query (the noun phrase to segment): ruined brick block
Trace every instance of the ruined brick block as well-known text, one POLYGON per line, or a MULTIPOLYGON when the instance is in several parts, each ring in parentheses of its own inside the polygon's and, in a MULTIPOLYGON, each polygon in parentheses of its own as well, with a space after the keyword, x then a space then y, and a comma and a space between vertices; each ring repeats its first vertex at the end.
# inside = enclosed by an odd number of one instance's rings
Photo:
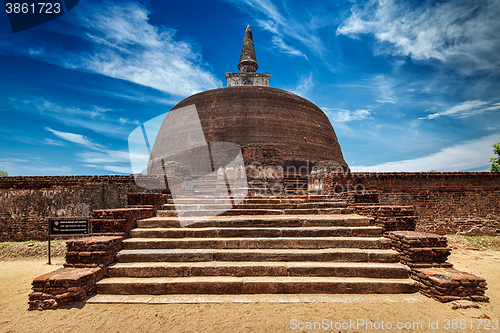
POLYGON ((96 289, 95 283, 104 277, 104 271, 102 268, 60 268, 58 270, 44 274, 35 278, 32 283, 33 291, 29 295, 29 310, 35 310, 56 309, 62 304, 70 304, 76 301, 82 300, 89 295, 95 293, 96 289))
POLYGON ((135 228, 137 220, 153 217, 155 214, 155 210, 150 207, 142 207, 138 208, 125 208, 117 209, 95 210, 91 213, 92 219, 90 220, 92 228, 92 234, 97 233, 101 234, 108 233, 121 233, 125 236, 127 236, 130 229, 135 228))
POLYGON ((69 241, 67 243, 66 261, 67 265, 65 266, 72 266, 82 264, 107 265, 113 262, 116 253, 123 248, 122 243, 122 237, 102 236, 99 237, 95 236, 93 237, 85 238, 69 241))
POLYGON ((172 196, 168 194, 154 193, 127 193, 127 203, 128 207, 137 207, 141 206, 142 207, 149 206, 156 210, 161 209, 161 206, 166 203, 169 198, 172 198, 172 196))
POLYGON ((391 206, 371 204, 354 204, 352 207, 356 213, 373 218, 373 225, 383 227, 385 232, 398 231, 414 231, 417 220, 412 206, 391 206))
POLYGON ((486 282, 484 278, 465 272, 459 271, 453 268, 423 268, 419 269, 412 269, 412 278, 420 282, 420 292, 426 296, 433 298, 441 302, 448 302, 462 299, 474 301, 489 301, 488 297, 484 295, 486 288, 486 282))

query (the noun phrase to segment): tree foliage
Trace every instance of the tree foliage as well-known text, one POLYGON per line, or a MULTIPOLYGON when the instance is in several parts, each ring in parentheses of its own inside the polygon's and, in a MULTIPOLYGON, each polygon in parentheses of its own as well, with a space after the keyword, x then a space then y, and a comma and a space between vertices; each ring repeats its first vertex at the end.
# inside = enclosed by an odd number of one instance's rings
POLYGON ((4 177, 8 176, 8 173, 5 171, 1 171, 0 169, 0 177, 4 177))
POLYGON ((500 172, 500 142, 493 145, 494 150, 493 148, 494 153, 498 155, 498 157, 489 159, 491 163, 492 161, 492 165, 489 170, 491 172, 500 172))

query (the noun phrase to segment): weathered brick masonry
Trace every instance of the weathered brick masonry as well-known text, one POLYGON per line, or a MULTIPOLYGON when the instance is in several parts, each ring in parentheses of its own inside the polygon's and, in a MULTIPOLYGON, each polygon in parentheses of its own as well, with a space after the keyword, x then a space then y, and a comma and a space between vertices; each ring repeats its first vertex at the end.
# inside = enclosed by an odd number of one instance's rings
POLYGON ((85 299, 89 295, 96 294, 96 285, 94 284, 104 276, 104 271, 102 267, 86 268, 69 268, 65 267, 49 273, 40 276, 34 279, 33 284, 33 290, 29 295, 29 310, 34 310, 57 309, 62 305, 69 304, 85 299))
POLYGON ((424 295, 442 302, 453 301, 463 299, 475 301, 489 301, 489 298, 484 294, 487 288, 487 284, 484 278, 465 272, 459 271, 453 268, 451 263, 446 262, 451 250, 447 245, 447 241, 446 237, 430 233, 407 231, 397 231, 388 233, 391 240, 392 247, 400 253, 400 262, 410 267, 412 279, 418 281, 420 286, 420 292, 424 295))
POLYGON ((447 234, 459 233, 470 234, 495 234, 500 228, 500 173, 477 172, 473 173, 366 173, 328 174, 322 180, 323 194, 330 194, 337 193, 341 190, 379 190, 379 204, 393 206, 413 206, 418 220, 415 230, 447 234))
POLYGON ((20 241, 32 239, 47 239, 47 217, 54 216, 89 216, 93 210, 100 209, 121 208, 127 205, 127 192, 144 191, 136 186, 132 175, 127 176, 57 176, 35 177, 0 177, 0 241, 20 241))
POLYGON ((66 244, 67 250, 65 267, 82 268, 103 267, 110 264, 114 261, 116 253, 123 248, 122 243, 122 236, 94 236, 92 237, 87 237, 69 241, 66 244))
POLYGON ((91 227, 93 235, 99 235, 120 234, 124 237, 127 237, 129 230, 136 227, 136 220, 153 217, 155 213, 153 206, 145 206, 140 208, 124 208, 100 210, 94 210, 91 215, 91 227))
POLYGON ((417 218, 415 214, 413 206, 389 206, 379 202, 379 192, 375 190, 366 190, 361 192, 351 191, 353 190, 336 195, 341 199, 347 202, 349 206, 355 213, 373 218, 371 225, 383 227, 386 235, 389 232, 399 230, 414 231, 416 226, 417 218))
POLYGON ((86 297, 96 293, 96 282, 103 278, 106 274, 107 266, 114 261, 116 253, 123 248, 122 243, 122 237, 89 237, 73 240, 67 242, 66 262, 64 267, 49 273, 36 277, 32 283, 32 291, 29 295, 29 310, 37 310, 56 309, 63 305, 68 305, 78 301, 83 301, 86 297))
MULTIPOLYGON (((326 195, 334 192, 334 184, 339 184, 354 191, 356 184, 361 184, 355 189, 378 190, 379 202, 380 206, 413 206, 418 219, 416 230, 434 232, 441 234, 461 232, 465 233, 494 234, 500 227, 500 174, 486 173, 382 173, 376 174, 351 173, 347 174, 329 175, 323 179, 322 187, 326 195)), ((15 240, 45 239, 47 226, 46 218, 50 216, 88 216, 92 210, 126 207, 127 201, 127 193, 145 191, 135 185, 134 176, 61 176, 39 177, 0 177, 0 241, 15 240)), ((343 187, 337 186, 336 192, 343 187)), ((152 206, 158 203, 148 202, 152 206)))
POLYGON ((133 207, 117 209, 98 210, 92 211, 92 230, 97 232, 90 237, 67 241, 66 262, 62 268, 35 278, 32 284, 32 291, 29 295, 29 310, 57 309, 62 305, 68 305, 82 300, 96 292, 96 282, 103 278, 107 273, 107 265, 114 262, 116 253, 123 248, 122 240, 128 235, 129 230, 135 226, 138 219, 154 216, 153 204, 149 206, 144 204, 158 201, 166 197, 162 194, 152 195, 145 193, 127 197, 133 200, 133 207), (117 236, 104 236, 108 234, 117 236))

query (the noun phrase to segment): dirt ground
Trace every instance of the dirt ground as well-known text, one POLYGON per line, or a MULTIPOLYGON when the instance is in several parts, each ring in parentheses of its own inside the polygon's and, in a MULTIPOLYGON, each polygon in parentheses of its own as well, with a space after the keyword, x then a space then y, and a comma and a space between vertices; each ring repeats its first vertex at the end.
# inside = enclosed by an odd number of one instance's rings
MULTIPOLYGON (((0 261, 0 332, 184 332, 386 332, 483 332, 500 331, 500 324, 496 325, 496 320, 500 320, 500 251, 488 250, 476 250, 452 240, 454 248, 450 260, 458 270, 462 270, 485 277, 488 283, 487 294, 490 298, 490 303, 480 303, 480 309, 461 309, 453 310, 450 303, 443 304, 420 295, 406 299, 402 297, 387 298, 373 297, 364 298, 354 297, 354 300, 329 303, 260 303, 188 304, 91 304, 79 303, 69 308, 45 311, 27 311, 27 302, 33 277, 57 269, 61 265, 46 265, 46 259, 0 261), (323 326, 313 329, 314 322, 318 322, 323 326), (429 329, 429 324, 438 329, 429 329), (390 323, 393 329, 387 329, 390 323)), ((60 258, 52 262, 63 262, 60 258)))

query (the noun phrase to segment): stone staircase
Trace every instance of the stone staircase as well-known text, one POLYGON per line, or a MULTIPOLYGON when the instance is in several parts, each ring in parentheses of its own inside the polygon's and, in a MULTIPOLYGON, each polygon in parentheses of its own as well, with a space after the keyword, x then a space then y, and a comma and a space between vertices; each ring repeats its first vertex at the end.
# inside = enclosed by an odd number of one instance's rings
POLYGON ((193 186, 193 195, 198 196, 214 196, 215 194, 214 186, 217 182, 217 176, 216 174, 212 174, 210 175, 206 175, 202 178, 196 177, 192 180, 193 186))
POLYGON ((115 263, 108 267, 108 277, 97 283, 97 293, 103 294, 128 295, 132 294, 155 295, 178 294, 267 294, 412 293, 418 290, 418 284, 409 278, 410 270, 398 262, 398 253, 390 249, 390 240, 382 236, 383 228, 370 226, 370 219, 352 213, 345 203, 326 196, 299 197, 248 197, 236 207, 218 216, 210 217, 225 204, 224 200, 184 198, 182 204, 183 211, 177 212, 171 198, 157 213, 156 217, 139 220, 136 228, 130 231, 130 237, 124 240, 124 249, 117 254, 115 263), (184 221, 193 219, 186 227, 181 227, 179 213, 184 221))
POLYGON ((299 175, 284 175, 283 180, 283 182, 284 194, 289 195, 303 195, 307 194, 308 190, 308 176, 304 177, 299 175))

